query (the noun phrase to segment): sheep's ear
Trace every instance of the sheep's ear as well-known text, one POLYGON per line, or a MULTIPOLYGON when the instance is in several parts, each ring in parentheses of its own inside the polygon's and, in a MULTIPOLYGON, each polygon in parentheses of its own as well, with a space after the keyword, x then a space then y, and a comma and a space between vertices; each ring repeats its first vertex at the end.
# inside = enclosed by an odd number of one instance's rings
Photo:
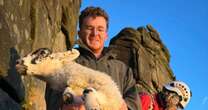
POLYGON ((72 49, 70 53, 70 59, 73 60, 74 60, 79 57, 80 54, 78 50, 76 49, 72 49))

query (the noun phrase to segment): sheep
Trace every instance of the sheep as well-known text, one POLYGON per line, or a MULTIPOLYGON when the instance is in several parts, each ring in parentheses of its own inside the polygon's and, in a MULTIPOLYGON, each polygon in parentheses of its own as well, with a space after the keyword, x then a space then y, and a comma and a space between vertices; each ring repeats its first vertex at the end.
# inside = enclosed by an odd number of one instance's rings
POLYGON ((116 83, 105 73, 88 68, 79 64, 75 62, 75 59, 78 58, 79 54, 80 54, 78 50, 74 49, 70 51, 52 53, 46 48, 41 48, 34 52, 19 60, 19 64, 27 67, 27 69, 22 74, 35 76, 42 80, 47 82, 53 89, 58 90, 63 90, 63 98, 64 102, 76 103, 75 96, 81 96, 83 99, 86 110, 118 110, 120 106, 121 107, 123 99, 118 87, 116 83))

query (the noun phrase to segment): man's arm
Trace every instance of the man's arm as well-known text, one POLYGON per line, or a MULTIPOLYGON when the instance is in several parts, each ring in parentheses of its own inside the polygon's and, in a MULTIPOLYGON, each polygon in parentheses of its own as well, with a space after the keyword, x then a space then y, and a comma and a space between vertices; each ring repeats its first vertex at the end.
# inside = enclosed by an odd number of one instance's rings
POLYGON ((123 96, 129 110, 141 110, 141 104, 138 92, 136 86, 135 87, 136 82, 134 78, 133 79, 133 74, 131 69, 129 67, 126 72, 126 75, 124 79, 125 79, 124 81, 123 96))

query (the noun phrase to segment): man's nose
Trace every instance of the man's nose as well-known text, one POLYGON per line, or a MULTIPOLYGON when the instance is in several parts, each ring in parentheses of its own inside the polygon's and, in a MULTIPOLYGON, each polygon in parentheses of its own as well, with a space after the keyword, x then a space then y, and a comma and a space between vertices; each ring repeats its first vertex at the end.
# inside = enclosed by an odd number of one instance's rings
POLYGON ((95 27, 92 32, 93 36, 97 36, 99 34, 97 29, 95 27))

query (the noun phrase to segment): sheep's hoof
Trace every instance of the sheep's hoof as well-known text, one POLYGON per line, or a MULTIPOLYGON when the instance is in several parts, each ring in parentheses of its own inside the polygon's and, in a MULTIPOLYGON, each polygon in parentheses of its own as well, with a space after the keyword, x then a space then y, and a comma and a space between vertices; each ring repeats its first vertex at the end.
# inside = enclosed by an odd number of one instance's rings
POLYGON ((74 95, 73 95, 70 87, 67 87, 64 92, 63 95, 63 100, 64 104, 70 104, 74 103, 74 95))

